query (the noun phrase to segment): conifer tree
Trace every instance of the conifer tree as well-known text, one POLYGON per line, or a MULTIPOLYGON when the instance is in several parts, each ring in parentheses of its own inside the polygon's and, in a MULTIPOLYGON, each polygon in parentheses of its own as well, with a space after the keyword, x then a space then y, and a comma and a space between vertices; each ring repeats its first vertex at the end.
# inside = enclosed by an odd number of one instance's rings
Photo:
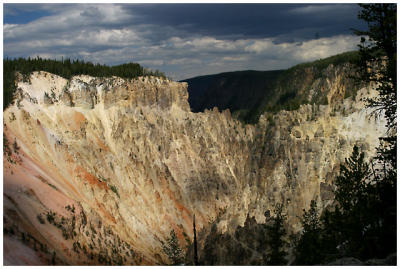
POLYGON ((359 151, 358 147, 354 146, 352 155, 340 166, 340 174, 336 180, 335 200, 338 203, 335 212, 335 216, 341 220, 335 222, 341 226, 340 233, 340 245, 343 247, 346 254, 358 258, 367 258, 374 254, 371 248, 374 244, 371 240, 375 233, 379 218, 376 213, 376 191, 375 186, 371 181, 371 174, 369 166, 365 159, 365 154, 359 151))
POLYGON ((375 162, 374 169, 375 174, 374 178, 375 186, 375 190, 377 194, 375 205, 376 217, 379 218, 379 227, 375 245, 380 245, 380 250, 375 254, 381 256, 396 251, 397 219, 397 116, 397 5, 392 3, 390 4, 360 4, 362 9, 359 14, 359 18, 368 23, 368 29, 365 31, 355 31, 355 33, 361 36, 361 44, 359 45, 361 58, 359 65, 362 79, 367 82, 374 82, 377 87, 378 97, 373 99, 368 99, 368 106, 374 109, 375 114, 383 114, 386 120, 388 130, 386 136, 380 138, 381 142, 375 162))
POLYGON ((284 224, 287 216, 283 214, 283 204, 278 204, 274 210, 275 214, 272 220, 272 224, 268 228, 268 234, 270 238, 269 244, 271 251, 266 258, 266 263, 270 265, 284 265, 288 262, 285 257, 287 253, 285 249, 286 245, 286 242, 284 238, 286 234, 286 230, 284 224))
POLYGON ((359 64, 359 70, 361 74, 361 79, 366 82, 373 82, 377 83, 377 90, 379 94, 378 98, 368 100, 370 106, 374 108, 379 112, 383 112, 387 120, 387 124, 390 129, 396 128, 397 88, 397 74, 396 70, 397 64, 397 4, 360 4, 362 9, 359 14, 358 17, 368 23, 368 30, 364 31, 356 30, 354 32, 362 38, 359 47, 359 51, 361 58, 359 64))
POLYGON ((166 254, 173 265, 178 265, 183 263, 184 259, 184 255, 183 251, 180 247, 178 239, 174 230, 171 230, 170 235, 167 239, 165 244, 163 241, 162 246, 163 250, 166 254))
POLYGON ((193 217, 193 226, 194 242, 193 241, 194 249, 194 265, 199 265, 198 259, 197 246, 197 240, 196 229, 195 218, 195 214, 193 217))
POLYGON ((340 174, 336 179, 335 186, 336 184, 335 196, 336 206, 334 212, 325 212, 323 218, 325 241, 331 247, 339 248, 341 256, 351 256, 362 260, 374 257, 384 258, 388 253, 382 237, 382 226, 383 220, 380 211, 385 210, 382 206, 379 196, 379 190, 369 166, 365 159, 365 154, 359 150, 358 146, 354 146, 352 155, 340 166, 340 174))
POLYGON ((296 259, 295 263, 301 265, 311 265, 321 263, 323 259, 322 246, 322 240, 321 238, 322 228, 318 212, 317 204, 315 200, 312 200, 310 204, 310 208, 307 212, 304 208, 301 222, 303 229, 300 238, 296 245, 295 253, 296 255, 296 259))
POLYGON ((340 168, 340 174, 337 178, 335 184, 337 188, 335 192, 336 209, 332 212, 325 211, 322 218, 324 251, 333 255, 352 256, 362 260, 375 257, 382 258, 396 251, 396 240, 397 228, 396 221, 397 207, 396 203, 397 155, 397 80, 396 76, 397 56, 397 13, 397 4, 361 4, 359 18, 368 23, 368 29, 364 31, 355 30, 356 34, 361 36, 361 42, 359 46, 360 60, 358 64, 361 82, 374 84, 379 94, 377 98, 367 99, 367 105, 372 108, 377 116, 384 115, 388 130, 386 136, 380 138, 381 144, 377 150, 377 155, 369 165, 366 161, 364 154, 355 146, 351 155, 340 168))

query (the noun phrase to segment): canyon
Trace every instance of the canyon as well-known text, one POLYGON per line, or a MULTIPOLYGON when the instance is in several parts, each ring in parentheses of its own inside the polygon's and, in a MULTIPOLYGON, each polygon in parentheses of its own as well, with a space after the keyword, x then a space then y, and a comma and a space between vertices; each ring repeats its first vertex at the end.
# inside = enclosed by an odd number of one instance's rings
POLYGON ((168 258, 161 248, 171 230, 175 231, 183 249, 187 240, 193 241, 192 219, 195 214, 200 245, 214 223, 219 233, 233 233, 238 226, 243 226, 248 216, 258 223, 265 223, 266 215, 273 214, 276 204, 281 203, 288 218, 287 229, 296 233, 301 229, 299 218, 312 200, 316 200, 320 210, 332 206, 334 183, 340 165, 351 153, 354 145, 358 145, 370 159, 375 154, 379 139, 386 131, 384 117, 371 117, 371 109, 365 107, 365 98, 377 96, 374 85, 366 85, 357 89, 352 97, 344 98, 349 90, 344 82, 348 66, 329 66, 323 70, 327 75, 322 78, 303 79, 312 86, 299 88, 311 102, 319 94, 328 100, 326 104, 301 104, 297 110, 262 113, 256 124, 246 124, 234 117, 229 110, 220 111, 216 108, 193 113, 188 102, 187 83, 152 77, 140 77, 136 79, 100 78, 81 75, 67 79, 43 71, 31 73, 29 77, 18 76, 15 102, 4 111, 3 143, 4 264, 72 264, 76 265, 105 264, 155 265, 168 263, 168 258))

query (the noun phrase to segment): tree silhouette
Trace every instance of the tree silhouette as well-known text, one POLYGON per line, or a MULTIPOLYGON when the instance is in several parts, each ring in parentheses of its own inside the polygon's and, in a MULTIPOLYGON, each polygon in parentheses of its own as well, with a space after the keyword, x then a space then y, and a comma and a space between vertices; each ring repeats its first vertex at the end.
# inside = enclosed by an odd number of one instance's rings
POLYGON ((283 214, 283 204, 277 204, 274 211, 276 215, 272 219, 272 224, 267 228, 270 238, 268 243, 272 252, 266 257, 266 263, 270 265, 283 265, 287 263, 287 261, 285 257, 288 253, 285 251, 286 241, 283 239, 286 234, 286 230, 284 226, 284 223, 286 219, 286 215, 283 214))
POLYGON ((301 265, 317 264, 321 262, 323 258, 323 255, 321 251, 322 243, 321 236, 322 228, 318 212, 316 200, 312 200, 310 204, 310 209, 307 211, 303 209, 303 214, 301 222, 303 229, 301 236, 298 242, 297 242, 295 251, 296 257, 295 263, 301 265))
POLYGON ((361 75, 361 79, 367 82, 373 82, 377 84, 378 97, 373 99, 368 99, 368 105, 374 109, 375 113, 383 113, 386 120, 388 131, 385 137, 380 138, 381 142, 377 153, 374 178, 377 197, 375 202, 376 216, 379 220, 379 227, 376 240, 380 246, 380 248, 376 255, 384 255, 396 251, 397 219, 397 124, 397 4, 359 4, 362 8, 358 17, 368 23, 368 30, 364 31, 355 31, 355 33, 361 36, 361 43, 359 46, 359 50, 361 57, 359 64, 359 68, 361 75))
POLYGON ((184 255, 183 251, 180 247, 178 239, 174 230, 171 230, 170 235, 167 239, 165 244, 163 241, 162 246, 163 250, 168 257, 171 262, 172 265, 178 265, 183 263, 184 259, 184 255))
POLYGON ((397 65, 397 4, 360 4, 362 9, 359 14, 358 17, 368 23, 368 30, 365 31, 355 30, 355 33, 361 37, 361 41, 359 45, 359 52, 361 57, 359 63, 359 70, 361 74, 361 79, 366 82, 373 82, 377 83, 377 89, 379 96, 373 99, 369 99, 369 106, 374 107, 379 112, 383 112, 387 120, 387 124, 390 129, 396 128, 397 125, 396 120, 397 116, 396 112, 397 104, 397 73, 396 69, 397 65))
POLYGON ((197 246, 197 242, 196 229, 195 218, 195 214, 193 217, 193 226, 194 242, 193 241, 194 249, 194 265, 199 265, 198 259, 197 246))

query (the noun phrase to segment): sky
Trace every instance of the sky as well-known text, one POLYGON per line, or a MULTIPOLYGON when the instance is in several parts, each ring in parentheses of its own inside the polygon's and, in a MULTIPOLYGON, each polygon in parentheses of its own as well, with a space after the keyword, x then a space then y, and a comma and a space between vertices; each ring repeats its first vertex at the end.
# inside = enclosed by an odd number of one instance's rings
POLYGON ((145 67, 162 71, 174 81, 202 75, 241 70, 273 70, 287 68, 299 63, 311 61, 344 52, 357 49, 359 38, 352 33, 351 29, 365 29, 366 25, 356 17, 360 8, 355 4, 175 4, 52 4, 48 3, 28 4, 17 4, 5 3, 3 9, 3 45, 4 57, 40 57, 53 59, 70 58, 111 65, 133 62, 139 63, 145 67))

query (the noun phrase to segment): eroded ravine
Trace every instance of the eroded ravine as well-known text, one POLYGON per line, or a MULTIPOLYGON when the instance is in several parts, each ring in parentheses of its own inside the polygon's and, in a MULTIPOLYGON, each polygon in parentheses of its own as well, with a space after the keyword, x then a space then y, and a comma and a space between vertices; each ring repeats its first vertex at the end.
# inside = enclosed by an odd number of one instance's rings
MULTIPOLYGON (((361 99, 368 95, 376 94, 370 87, 360 90, 355 100, 348 98, 334 105, 318 106, 305 105, 296 111, 282 111, 274 116, 262 115, 257 125, 245 125, 230 116, 230 112, 213 110, 202 113, 190 113, 186 84, 150 77, 127 80, 116 78, 97 78, 78 76, 69 80, 44 72, 34 72, 28 82, 18 81, 17 101, 4 112, 4 134, 8 141, 4 156, 4 186, 5 244, 16 236, 9 233, 11 227, 20 239, 23 232, 35 239, 23 240, 25 246, 40 248, 45 245, 49 251, 41 250, 43 263, 51 262, 54 254, 57 264, 152 264, 165 263, 167 259, 161 248, 161 243, 173 228, 184 246, 186 234, 192 240, 192 217, 195 213, 199 230, 218 219, 219 231, 227 232, 243 224, 248 214, 263 223, 265 210, 272 211, 276 203, 284 203, 291 229, 298 229, 298 216, 312 199, 317 199, 322 208, 331 202, 332 182, 338 171, 339 163, 350 154, 355 142, 371 155, 385 129, 383 120, 371 118, 361 99)), ((333 81, 329 96, 337 96, 339 82, 333 81)), ((3 257, 10 262, 21 253, 6 252, 3 257)))

